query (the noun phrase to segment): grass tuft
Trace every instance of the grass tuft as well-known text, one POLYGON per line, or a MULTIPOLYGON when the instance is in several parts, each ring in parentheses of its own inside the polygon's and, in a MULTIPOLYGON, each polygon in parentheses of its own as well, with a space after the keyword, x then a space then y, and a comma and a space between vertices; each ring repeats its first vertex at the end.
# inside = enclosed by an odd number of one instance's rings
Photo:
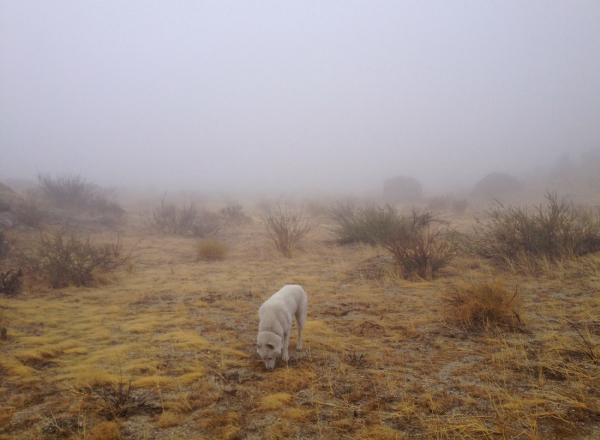
POLYGON ((197 245, 197 259, 206 261, 221 260, 225 260, 227 253, 227 248, 224 243, 215 237, 213 237, 200 241, 197 245))
POLYGON ((491 282, 487 281, 480 283, 457 285, 447 290, 444 298, 447 309, 447 316, 452 319, 457 320, 469 328, 484 327, 491 325, 498 325, 514 327, 522 324, 520 314, 521 296, 517 286, 511 292, 499 278, 491 282))

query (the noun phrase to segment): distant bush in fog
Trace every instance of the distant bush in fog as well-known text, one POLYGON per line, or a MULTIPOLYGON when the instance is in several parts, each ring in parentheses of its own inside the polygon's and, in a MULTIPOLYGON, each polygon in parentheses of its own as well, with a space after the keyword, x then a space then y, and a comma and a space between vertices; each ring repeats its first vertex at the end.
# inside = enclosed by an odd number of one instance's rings
POLYGON ((227 207, 220 210, 219 212, 224 222, 229 225, 240 225, 252 223, 252 219, 247 215, 243 211, 243 207, 240 205, 232 205, 227 207))
POLYGON ((41 196, 45 198, 50 204, 58 208, 64 209, 86 211, 92 213, 111 214, 121 216, 125 214, 124 209, 111 199, 115 192, 115 188, 105 189, 93 183, 87 183, 85 179, 78 175, 61 175, 53 178, 48 174, 39 174, 38 177, 39 184, 37 190, 41 196))
POLYGON ((411 177, 401 176, 398 176, 391 178, 384 181, 384 192, 383 190, 384 200, 388 203, 403 203, 420 201, 422 198, 422 186, 417 180, 411 177))
POLYGON ((494 172, 487 175, 475 184, 471 192, 472 197, 489 198, 495 198, 520 191, 524 186, 522 182, 515 177, 505 173, 499 172, 494 172))
POLYGON ((174 204, 167 204, 163 198, 160 206, 155 208, 149 221, 149 226, 156 230, 165 233, 177 235, 191 235, 199 237, 204 237, 214 235, 220 231, 222 218, 217 214, 206 210, 199 211, 193 203, 178 206, 174 204))

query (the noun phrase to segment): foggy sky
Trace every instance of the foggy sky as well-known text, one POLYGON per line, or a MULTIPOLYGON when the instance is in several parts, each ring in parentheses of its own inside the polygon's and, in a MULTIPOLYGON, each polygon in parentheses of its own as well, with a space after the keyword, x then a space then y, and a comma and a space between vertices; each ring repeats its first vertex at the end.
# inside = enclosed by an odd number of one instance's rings
POLYGON ((297 189, 348 191, 382 187, 383 179, 399 174, 417 177, 427 188, 440 188, 443 182, 468 185, 492 170, 518 173, 549 165, 564 153, 600 147, 600 1, 489 1, 483 2, 371 1, 236 2, 214 1, 0 1, 0 178, 35 178, 36 173, 74 173, 100 184, 206 189, 292 191, 297 189))

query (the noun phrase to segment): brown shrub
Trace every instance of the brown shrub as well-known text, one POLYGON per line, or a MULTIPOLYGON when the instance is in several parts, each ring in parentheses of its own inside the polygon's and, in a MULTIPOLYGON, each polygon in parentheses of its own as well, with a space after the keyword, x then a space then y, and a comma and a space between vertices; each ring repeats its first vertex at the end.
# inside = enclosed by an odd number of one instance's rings
POLYGON ((227 248, 223 242, 216 238, 212 237, 201 241, 197 244, 197 260, 222 260, 226 258, 227 252, 227 248))
POLYGON ((517 285, 511 292, 499 278, 492 282, 486 281, 482 283, 456 285, 446 291, 444 298, 447 308, 447 317, 457 320, 469 328, 482 327, 490 325, 497 325, 514 327, 522 324, 519 312, 521 301, 520 292, 517 285))

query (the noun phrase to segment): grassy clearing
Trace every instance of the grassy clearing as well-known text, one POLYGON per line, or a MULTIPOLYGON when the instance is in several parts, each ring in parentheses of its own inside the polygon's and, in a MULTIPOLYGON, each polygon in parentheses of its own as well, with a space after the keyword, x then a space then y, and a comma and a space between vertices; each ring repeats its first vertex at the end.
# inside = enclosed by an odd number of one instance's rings
MULTIPOLYGON (((600 410, 600 322, 599 277, 596 253, 579 260, 564 260, 564 268, 530 275, 488 266, 479 257, 455 258, 435 280, 405 280, 389 271, 376 278, 360 275, 364 265, 386 251, 369 245, 334 246, 328 243, 328 225, 317 228, 290 260, 268 245, 262 224, 244 223, 223 232, 221 238, 230 251, 226 260, 198 263, 195 238, 170 235, 151 235, 142 240, 130 270, 116 272, 113 283, 98 286, 49 288, 45 282, 26 280, 23 292, 15 297, 0 296, 0 324, 7 329, 7 338, 0 341, 0 438, 142 439, 195 438, 452 439, 456 438, 499 439, 597 439, 600 410), (302 352, 291 351, 288 364, 279 361, 276 370, 267 373, 254 348, 260 304, 286 283, 302 283, 309 296, 309 309, 302 352)), ((137 225, 128 225, 122 236, 125 244, 139 241, 137 225)), ((111 235, 110 231, 89 231, 94 242, 111 235)), ((294 348, 296 334, 293 330, 290 344, 294 348)))

